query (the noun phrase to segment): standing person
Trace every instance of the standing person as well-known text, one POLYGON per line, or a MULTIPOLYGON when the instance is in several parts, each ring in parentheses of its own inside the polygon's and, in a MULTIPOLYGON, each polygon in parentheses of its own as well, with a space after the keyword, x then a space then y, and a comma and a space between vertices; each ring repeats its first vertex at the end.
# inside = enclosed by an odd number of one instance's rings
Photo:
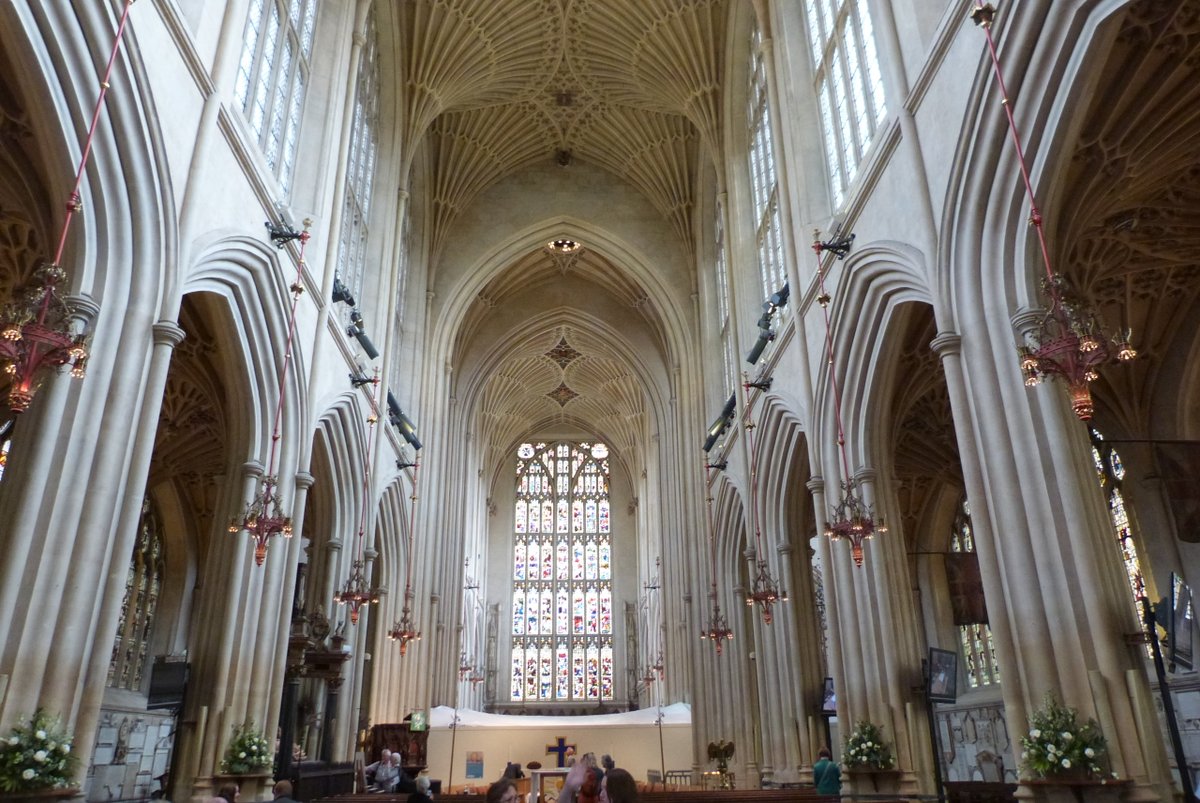
POLYGON ((275 803, 298 803, 292 798, 293 790, 293 784, 288 780, 281 780, 275 783, 272 792, 275 803))
POLYGON ((601 787, 600 799, 601 803, 639 803, 637 786, 631 774, 626 770, 618 768, 613 768, 605 772, 601 787))
POLYGON ((565 779, 558 803, 597 803, 599 788, 593 771, 596 766, 596 760, 594 754, 589 752, 580 757, 572 766, 565 779))
POLYGON ((600 777, 603 781, 603 777, 610 771, 615 768, 615 762, 610 754, 603 754, 601 758, 600 777))
POLYGON ((840 794, 841 788, 840 769, 838 765, 831 760, 831 754, 828 748, 822 747, 818 754, 818 760, 813 768, 813 776, 817 793, 833 795, 840 794))

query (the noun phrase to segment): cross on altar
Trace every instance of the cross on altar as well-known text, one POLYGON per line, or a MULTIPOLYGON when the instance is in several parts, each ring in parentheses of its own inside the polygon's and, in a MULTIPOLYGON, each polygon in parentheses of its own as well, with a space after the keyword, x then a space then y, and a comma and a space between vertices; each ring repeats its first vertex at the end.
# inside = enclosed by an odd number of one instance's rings
POLYGON ((557 757, 557 767, 561 768, 565 766, 565 759, 568 751, 574 751, 576 745, 569 745, 565 743, 564 737, 559 736, 555 745, 546 745, 546 754, 554 753, 557 757))

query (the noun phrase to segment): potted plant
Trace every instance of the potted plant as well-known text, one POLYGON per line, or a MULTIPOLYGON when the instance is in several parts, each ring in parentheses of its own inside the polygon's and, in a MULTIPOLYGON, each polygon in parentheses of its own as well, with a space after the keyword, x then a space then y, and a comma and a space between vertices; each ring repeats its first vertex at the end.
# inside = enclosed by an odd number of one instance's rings
POLYGON ((232 779, 240 786, 242 801, 252 801, 260 799, 266 788, 266 781, 270 779, 274 758, 269 744, 261 732, 255 728, 253 722, 248 721, 233 728, 233 737, 227 746, 216 777, 218 781, 222 776, 232 779))
POLYGON ((1062 705, 1053 695, 1047 694, 1042 708, 1035 710, 1030 717, 1030 730, 1021 739, 1023 764, 1026 770, 1040 778, 1067 777, 1101 778, 1108 755, 1106 741, 1096 722, 1092 720, 1080 723, 1076 710, 1062 705))
MULTIPOLYGON (((1107 744, 1098 724, 1092 719, 1081 722, 1076 710, 1061 703, 1051 694, 1046 695, 1043 706, 1031 713, 1029 731, 1021 737, 1022 765, 1028 775, 1035 777, 1027 783, 1039 789, 1039 797, 1049 800, 1069 798, 1056 792, 1054 787, 1073 786, 1098 787, 1113 784, 1115 794, 1120 783, 1107 769, 1107 744)), ((1100 794, 1098 790, 1089 794, 1091 799, 1100 794)))
POLYGON ((856 724, 848 735, 843 748, 842 758, 853 793, 872 794, 897 794, 900 790, 900 773, 895 768, 895 760, 889 744, 884 740, 882 727, 864 719, 856 724))
POLYGON ((896 764, 889 745, 884 741, 881 727, 869 721, 859 721, 848 736, 843 751, 843 761, 848 769, 893 769, 896 764))
POLYGON ((79 790, 69 786, 77 763, 72 750, 71 736, 62 727, 58 719, 39 708, 29 720, 14 727, 9 737, 0 739, 0 796, 10 800, 38 799, 75 796, 79 790))

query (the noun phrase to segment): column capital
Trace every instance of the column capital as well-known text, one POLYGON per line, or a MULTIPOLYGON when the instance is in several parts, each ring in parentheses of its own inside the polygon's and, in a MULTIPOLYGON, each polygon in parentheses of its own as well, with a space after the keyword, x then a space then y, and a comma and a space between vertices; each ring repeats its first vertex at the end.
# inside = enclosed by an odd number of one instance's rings
POLYGON ((65 300, 72 309, 71 317, 80 321, 86 327, 99 315, 100 305, 89 294, 70 294, 65 296, 65 300))
POLYGON ((823 493, 825 486, 825 481, 821 475, 814 475, 807 481, 806 486, 811 493, 823 493))
POLYGON ((172 348, 172 349, 185 339, 186 333, 177 323, 164 320, 156 323, 152 326, 154 343, 157 345, 166 345, 172 348))
POLYGON ((1036 329, 1047 312, 1039 308, 1021 307, 1014 312, 1010 318, 1011 323, 1015 332, 1019 338, 1023 339, 1031 335, 1036 329))
POLYGON ((315 482, 315 476, 308 472, 298 471, 295 476, 295 483, 297 488, 301 490, 307 490, 311 488, 315 482))
POLYGON ((962 336, 953 332, 939 332, 930 342, 930 346, 933 350, 940 358, 944 359, 949 356, 956 356, 961 354, 962 336))
POLYGON ((243 476, 247 478, 256 477, 262 477, 265 467, 261 462, 256 459, 252 459, 245 462, 242 467, 243 476))

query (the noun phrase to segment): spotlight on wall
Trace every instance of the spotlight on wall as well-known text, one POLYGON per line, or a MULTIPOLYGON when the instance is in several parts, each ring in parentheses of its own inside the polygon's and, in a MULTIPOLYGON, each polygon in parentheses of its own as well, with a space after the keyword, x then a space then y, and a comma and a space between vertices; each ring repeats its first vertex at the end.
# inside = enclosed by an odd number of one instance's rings
POLYGON ((774 331, 769 329, 760 330, 760 335, 754 346, 747 356, 747 362, 752 365, 756 364, 768 344, 775 339, 776 335, 774 331))
POLYGON ((736 407, 736 394, 731 394, 717 419, 712 423, 708 429, 708 433, 702 448, 706 452, 710 451, 732 420, 736 407))
POLYGON ((336 303, 344 303, 354 307, 356 302, 348 287, 335 275, 331 297, 331 300, 336 303))
POLYGON ((379 352, 367 334, 361 314, 357 308, 351 310, 350 316, 351 324, 347 329, 347 334, 354 336, 369 359, 375 359, 379 356, 379 352))
POLYGON ((790 295, 789 283, 785 283, 781 289, 771 295, 763 305, 764 312, 768 315, 772 315, 780 308, 787 305, 790 295))
POLYGON ((393 394, 390 390, 387 395, 387 401, 389 412, 389 421, 398 430, 401 435, 415 451, 421 449, 423 445, 417 436, 415 426, 403 412, 393 394))

